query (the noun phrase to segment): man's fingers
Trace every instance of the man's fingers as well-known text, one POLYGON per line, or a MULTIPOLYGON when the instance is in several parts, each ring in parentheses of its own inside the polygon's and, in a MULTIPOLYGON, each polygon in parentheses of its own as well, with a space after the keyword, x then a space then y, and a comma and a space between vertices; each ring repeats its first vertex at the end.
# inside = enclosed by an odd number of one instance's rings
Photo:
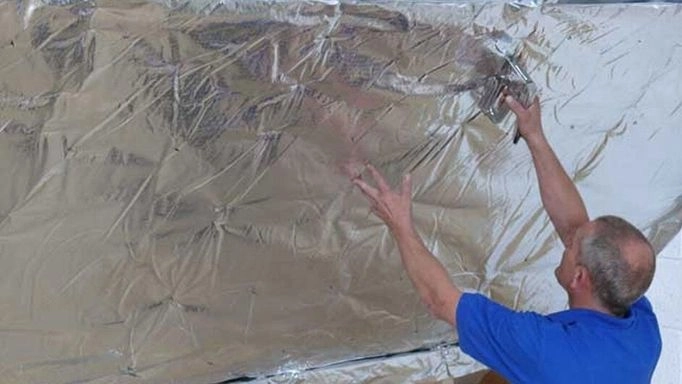
POLYGON ((538 109, 540 108, 540 101, 539 96, 536 95, 533 100, 532 105, 534 107, 538 109))
POLYGON ((385 192, 390 190, 390 187, 386 181, 381 173, 374 167, 370 164, 368 164, 367 167, 376 183, 378 187, 379 191, 385 192))
POLYGON ((508 95, 504 97, 504 101, 507 106, 519 117, 526 112, 526 108, 522 105, 515 99, 512 96, 508 95))
POLYGON ((412 186, 411 176, 408 172, 408 174, 404 175, 401 186, 401 194, 404 198, 406 196, 410 198, 411 198, 412 186))
POLYGON ((378 200, 378 190, 372 187, 362 180, 358 178, 357 178, 352 181, 354 185, 358 186, 359 189, 367 196, 374 200, 378 200))

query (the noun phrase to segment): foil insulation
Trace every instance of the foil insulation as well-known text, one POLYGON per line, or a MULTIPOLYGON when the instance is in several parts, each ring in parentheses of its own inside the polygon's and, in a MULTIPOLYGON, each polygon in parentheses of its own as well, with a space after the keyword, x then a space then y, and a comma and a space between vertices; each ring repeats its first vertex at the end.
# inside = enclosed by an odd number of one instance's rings
POLYGON ((136 1, 8 1, 0 3, 0 270, 0 370, 3 383, 208 383, 243 377, 268 377, 268 381, 356 382, 389 377, 437 379, 460 376, 481 367, 458 353, 454 331, 425 312, 404 271, 390 235, 349 181, 369 161, 396 181, 405 171, 414 173, 414 215, 418 230, 461 288, 479 291, 514 308, 546 312, 564 309, 567 299, 552 275, 563 250, 542 208, 530 157, 525 145, 512 145, 513 118, 494 124, 477 109, 477 89, 459 87, 495 74, 504 62, 492 47, 515 50, 541 95, 546 132, 557 153, 578 186, 593 217, 606 213, 624 216, 645 231, 659 250, 682 226, 682 114, 682 5, 545 5, 381 2, 371 3, 214 1, 160 2, 136 1), (433 349, 429 358, 385 359, 382 366, 311 371, 357 359, 433 349))

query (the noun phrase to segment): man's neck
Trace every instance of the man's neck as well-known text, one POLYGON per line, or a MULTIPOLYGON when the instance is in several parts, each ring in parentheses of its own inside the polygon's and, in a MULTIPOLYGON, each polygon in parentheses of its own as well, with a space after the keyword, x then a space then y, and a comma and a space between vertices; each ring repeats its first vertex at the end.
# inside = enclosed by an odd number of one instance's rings
POLYGON ((590 295, 589 297, 582 297, 579 295, 569 295, 569 309, 587 309, 595 311, 609 315, 614 316, 611 312, 602 305, 590 295))

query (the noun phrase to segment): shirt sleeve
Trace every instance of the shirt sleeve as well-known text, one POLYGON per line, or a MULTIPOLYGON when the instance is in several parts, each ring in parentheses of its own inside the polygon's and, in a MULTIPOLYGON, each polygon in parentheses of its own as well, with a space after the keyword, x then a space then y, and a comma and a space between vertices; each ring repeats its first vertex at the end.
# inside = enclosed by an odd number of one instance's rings
POLYGON ((537 382, 541 362, 544 337, 543 327, 547 320, 539 314, 528 312, 517 312, 496 303, 482 295, 465 293, 461 298, 455 314, 460 347, 463 351, 500 374, 513 383, 526 383, 537 382))

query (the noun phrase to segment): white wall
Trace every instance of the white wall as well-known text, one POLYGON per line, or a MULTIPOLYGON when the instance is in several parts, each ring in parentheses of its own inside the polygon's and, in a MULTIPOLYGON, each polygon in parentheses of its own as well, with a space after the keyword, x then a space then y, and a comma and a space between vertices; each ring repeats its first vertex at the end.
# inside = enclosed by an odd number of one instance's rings
POLYGON ((662 355, 653 378, 652 384, 682 384, 682 248, 682 232, 678 234, 659 255, 657 262, 657 268, 653 283, 647 295, 651 302, 658 317, 663 343, 662 355))

